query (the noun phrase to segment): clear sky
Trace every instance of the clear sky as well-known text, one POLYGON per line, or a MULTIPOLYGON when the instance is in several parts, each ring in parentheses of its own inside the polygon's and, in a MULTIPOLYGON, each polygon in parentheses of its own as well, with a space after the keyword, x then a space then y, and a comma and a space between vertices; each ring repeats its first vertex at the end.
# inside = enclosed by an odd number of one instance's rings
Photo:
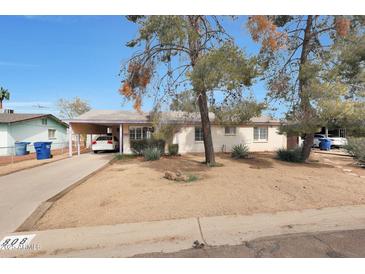
MULTIPOLYGON (((11 100, 4 102, 5 107, 13 109, 17 112, 24 112, 37 113, 42 112, 58 114, 55 103, 60 98, 70 99, 76 96, 86 100, 96 109, 132 109, 131 104, 122 104, 123 100, 118 91, 121 79, 118 75, 120 69, 120 65, 130 57, 134 50, 125 46, 126 42, 135 37, 137 29, 135 25, 129 22, 122 16, 0 16, 0 31, 1 35, 0 50, 0 85, 8 89, 11 93, 11 100)), ((234 22, 226 21, 227 31, 233 34, 239 46, 245 48, 247 53, 252 54, 257 53, 259 48, 250 38, 244 26, 245 16, 234 22)), ((258 101, 265 97, 265 85, 259 81, 252 89, 258 101)), ((152 106, 151 100, 145 100, 142 110, 149 111, 152 106)))

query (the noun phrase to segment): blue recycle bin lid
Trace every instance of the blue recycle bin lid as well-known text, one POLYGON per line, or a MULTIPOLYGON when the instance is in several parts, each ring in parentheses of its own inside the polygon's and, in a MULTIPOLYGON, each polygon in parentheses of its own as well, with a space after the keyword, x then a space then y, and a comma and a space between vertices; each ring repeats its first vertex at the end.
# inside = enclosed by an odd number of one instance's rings
POLYGON ((27 145, 32 143, 30 142, 15 142, 15 144, 24 144, 27 145))
POLYGON ((40 147, 50 145, 53 143, 51 142, 34 142, 33 145, 34 143, 34 147, 40 147))

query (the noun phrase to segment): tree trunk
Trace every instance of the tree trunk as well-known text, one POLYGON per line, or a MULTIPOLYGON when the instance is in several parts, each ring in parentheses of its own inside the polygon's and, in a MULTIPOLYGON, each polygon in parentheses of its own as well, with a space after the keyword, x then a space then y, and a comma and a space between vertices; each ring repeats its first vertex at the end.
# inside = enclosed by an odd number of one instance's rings
MULTIPOLYGON (((206 91, 204 90, 199 90, 193 89, 197 97, 198 95, 198 103, 200 112, 203 135, 205 155, 205 160, 206 164, 211 165, 215 165, 215 159, 213 143, 212 139, 208 105, 206 91)), ((201 39, 194 38, 194 35, 190 36, 189 34, 189 44, 191 65, 193 69, 200 55, 201 47, 201 39)), ((199 26, 198 22, 199 18, 198 16, 188 16, 188 21, 194 31, 199 35, 199 26)))
POLYGON ((3 102, 4 101, 0 100, 0 111, 3 107, 3 102))
MULTIPOLYGON (((313 16, 308 14, 303 40, 302 50, 300 58, 299 82, 300 108, 303 116, 302 121, 305 123, 309 122, 311 117, 312 111, 312 107, 311 107, 309 95, 302 89, 306 84, 304 80, 301 78, 301 74, 302 68, 306 63, 308 58, 311 37, 312 35, 312 24, 313 16)), ((310 132, 305 134, 305 138, 302 149, 301 154, 302 158, 306 161, 309 158, 313 144, 314 136, 314 132, 310 132)))
POLYGON ((210 165, 214 165, 215 163, 215 159, 213 143, 212 139, 210 122, 209 117, 209 111, 207 101, 207 96, 205 91, 201 91, 198 96, 198 103, 200 111, 201 119, 203 134, 204 144, 205 154, 205 158, 206 164, 210 165))
POLYGON ((306 160, 309 158, 313 144, 314 138, 314 133, 308 133, 310 134, 306 134, 301 153, 302 154, 302 158, 306 160))

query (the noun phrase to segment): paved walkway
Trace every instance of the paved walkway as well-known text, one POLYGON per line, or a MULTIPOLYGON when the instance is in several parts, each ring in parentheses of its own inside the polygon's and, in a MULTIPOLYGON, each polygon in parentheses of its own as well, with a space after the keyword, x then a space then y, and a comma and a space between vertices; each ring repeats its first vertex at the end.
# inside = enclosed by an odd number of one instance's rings
POLYGON ((113 154, 82 154, 81 156, 65 159, 45 165, 17 172, 4 176, 0 176, 0 233, 5 232, 13 232, 23 223, 40 204, 81 179, 105 165, 112 159, 113 154))
MULTIPOLYGON (((39 250, 11 251, 0 251, 0 257, 8 256, 45 257, 131 257, 139 254, 160 253, 169 253, 190 249, 195 241, 203 242, 206 247, 228 245, 241 245, 259 238, 300 233, 307 233, 330 232, 345 230, 354 230, 365 229, 365 205, 360 205, 296 211, 279 212, 274 214, 257 214, 246 216, 228 216, 193 218, 140 223, 124 224, 105 226, 85 227, 16 233, 13 235, 27 235, 32 234, 36 235, 31 244, 38 246, 39 250)), ((0 239, 9 235, 0 233, 0 239)), ((299 244, 292 248, 301 248, 299 244)))

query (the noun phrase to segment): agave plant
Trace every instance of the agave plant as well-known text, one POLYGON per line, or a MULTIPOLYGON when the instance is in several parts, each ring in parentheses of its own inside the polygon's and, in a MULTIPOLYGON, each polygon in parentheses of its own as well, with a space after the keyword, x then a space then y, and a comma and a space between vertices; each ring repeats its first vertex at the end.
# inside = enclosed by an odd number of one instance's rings
POLYGON ((236 159, 247 158, 249 154, 249 150, 247 146, 243 144, 241 144, 233 146, 231 153, 231 157, 236 159))

